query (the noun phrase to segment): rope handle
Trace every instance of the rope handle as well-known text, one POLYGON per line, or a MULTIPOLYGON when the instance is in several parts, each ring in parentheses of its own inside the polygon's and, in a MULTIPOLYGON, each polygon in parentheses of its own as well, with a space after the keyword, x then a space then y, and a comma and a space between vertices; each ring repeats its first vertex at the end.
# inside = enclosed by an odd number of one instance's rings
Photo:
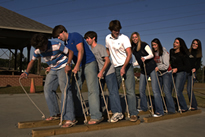
MULTIPOLYGON (((24 77, 20 77, 19 80, 20 85, 27 96, 32 103, 38 110, 42 115, 42 119, 45 119, 45 115, 35 103, 30 97, 27 92, 23 86, 21 82, 21 79, 24 77)), ((27 78, 27 77, 26 76, 26 78, 27 78)))

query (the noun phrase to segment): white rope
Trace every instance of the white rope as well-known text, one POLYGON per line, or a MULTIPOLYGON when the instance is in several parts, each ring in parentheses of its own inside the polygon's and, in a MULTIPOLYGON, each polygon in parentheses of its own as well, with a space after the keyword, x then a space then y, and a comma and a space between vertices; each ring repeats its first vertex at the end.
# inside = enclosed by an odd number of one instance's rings
POLYGON ((21 79, 24 77, 20 77, 19 80, 20 85, 25 93, 29 99, 33 104, 39 111, 42 115, 42 119, 45 119, 45 115, 44 114, 40 109, 34 102, 30 97, 24 88, 21 82, 21 79))
POLYGON ((67 95, 66 90, 67 92, 68 80, 68 74, 66 71, 66 81, 67 79, 66 85, 64 89, 64 94, 63 92, 64 95, 63 104, 61 112, 61 116, 59 126, 63 125, 62 124, 63 118, 64 109, 65 107, 65 103, 67 95))
MULTIPOLYGON (((165 113, 168 113, 167 107, 165 102, 163 94, 159 80, 156 70, 155 73, 157 78, 158 84, 161 94, 162 98, 165 108, 165 113)), ((160 71, 159 70, 159 72, 160 72, 160 71)))
POLYGON ((100 79, 101 81, 101 78, 99 78, 99 83, 102 93, 103 98, 105 105, 107 113, 108 118, 108 122, 110 122, 110 117, 107 104, 105 98, 104 93, 101 83, 100 79))
POLYGON ((172 75, 172 79, 174 87, 174 88, 176 95, 177 102, 179 111, 181 112, 179 113, 182 113, 181 106, 180 108, 178 97, 176 88, 173 76, 173 73, 172 75))
POLYGON ((80 95, 81 106, 83 111, 83 114, 85 119, 85 121, 84 121, 85 125, 88 121, 85 113, 85 108, 86 108, 86 110, 88 114, 88 110, 84 101, 83 101, 82 95, 79 87, 79 85, 76 77, 76 74, 74 73, 74 76, 78 90, 78 91, 80 95), (83 107, 84 104, 84 107, 83 107), (85 108, 84 108, 85 107, 85 108))
POLYGON ((189 110, 191 110, 192 101, 193 95, 192 96, 193 92, 193 87, 194 81, 193 83, 194 77, 195 77, 193 71, 192 74, 192 79, 191 88, 191 92, 190 105, 189 110))
POLYGON ((151 114, 154 115, 154 112, 152 102, 150 91, 148 81, 146 69, 145 63, 143 62, 144 69, 146 78, 147 86, 147 88, 149 96, 151 107, 151 114))
POLYGON ((128 116, 129 119, 130 117, 130 115, 127 101, 125 87, 124 80, 123 76, 121 76, 122 82, 122 86, 123 88, 125 101, 126 105, 126 109, 128 116))

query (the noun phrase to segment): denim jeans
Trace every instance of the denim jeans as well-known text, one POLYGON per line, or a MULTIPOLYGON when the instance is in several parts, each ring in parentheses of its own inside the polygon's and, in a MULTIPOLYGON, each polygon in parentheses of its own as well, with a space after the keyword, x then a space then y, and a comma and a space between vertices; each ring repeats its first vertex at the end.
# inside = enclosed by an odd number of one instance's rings
MULTIPOLYGON (((125 71, 125 75, 123 76, 124 78, 126 90, 126 94, 127 98, 129 111, 130 115, 138 115, 139 112, 137 111, 136 104, 135 88, 135 81, 133 67, 131 64, 128 64, 125 71)), ((117 77, 118 85, 118 90, 122 81, 120 73, 120 71, 122 67, 123 66, 120 66, 115 68, 115 72, 117 77)))
POLYGON ((109 93, 110 106, 111 108, 112 113, 117 113, 115 112, 121 113, 122 111, 122 110, 119 94, 118 87, 117 78, 115 73, 111 73, 113 74, 110 74, 106 76, 105 77, 105 81, 102 80, 101 83, 102 83, 102 87, 104 87, 104 83, 106 82, 109 93))
MULTIPOLYGON (((194 81, 194 79, 192 79, 192 74, 188 73, 187 74, 187 80, 188 78, 187 85, 187 93, 189 98, 189 102, 190 100, 192 104, 191 103, 191 107, 197 109, 197 103, 193 90, 192 91, 192 102, 191 99, 191 89, 193 89, 194 81), (193 80, 193 84, 192 82, 193 80)), ((195 77, 195 72, 194 75, 195 77)))
MULTIPOLYGON (((147 79, 150 75, 151 79, 151 83, 154 97, 154 101, 155 113, 158 113, 164 115, 163 105, 162 103, 161 94, 159 88, 159 86, 157 82, 157 77, 154 69, 148 76, 147 74, 147 79)), ((140 91, 140 107, 143 111, 147 111, 148 110, 146 94, 145 92, 147 83, 146 77, 145 75, 141 73, 140 76, 139 93, 140 91)))
POLYGON ((172 81, 172 75, 171 71, 170 73, 168 72, 161 76, 158 76, 161 87, 163 87, 163 92, 164 90, 165 96, 166 104, 168 112, 175 113, 175 106, 174 101, 172 95, 171 85, 172 81))
POLYGON ((50 115, 51 116, 55 116, 58 114, 60 114, 60 112, 57 99, 56 93, 57 92, 53 90, 56 89, 57 85, 59 84, 61 92, 62 92, 61 101, 61 109, 62 111, 63 102, 65 104, 62 116, 63 116, 63 120, 71 120, 71 121, 75 120, 74 110, 72 94, 71 89, 70 79, 71 73, 70 71, 67 75, 68 77, 68 81, 67 82, 66 76, 66 74, 64 68, 61 69, 53 71, 52 69, 48 74, 47 73, 46 80, 44 86, 44 92, 46 101, 49 109, 50 115), (64 101, 64 92, 66 91, 66 97, 65 102, 64 101), (68 82, 67 84, 67 88, 65 83, 68 82), (58 82, 58 84, 55 83, 58 82), (65 89, 66 87, 66 90, 65 89))
POLYGON ((186 80, 186 72, 182 71, 183 72, 178 72, 173 74, 176 88, 178 98, 180 107, 181 107, 181 109, 186 111, 187 110, 188 110, 186 102, 184 97, 183 94, 184 85, 186 80))
MULTIPOLYGON (((92 62, 84 65, 85 66, 80 67, 80 71, 77 73, 76 78, 77 78, 80 89, 81 91, 84 80, 86 80, 88 91, 88 100, 91 117, 91 119, 99 119, 102 117, 102 113, 100 111, 100 101, 99 94, 100 96, 99 90, 99 86, 97 74, 97 62, 95 61, 92 62)), ((77 114, 77 111, 81 113, 82 111, 80 103, 80 97, 76 83, 75 79, 73 77, 72 82, 73 87, 74 85, 75 90, 72 90, 73 93, 75 106, 76 112, 77 114)))

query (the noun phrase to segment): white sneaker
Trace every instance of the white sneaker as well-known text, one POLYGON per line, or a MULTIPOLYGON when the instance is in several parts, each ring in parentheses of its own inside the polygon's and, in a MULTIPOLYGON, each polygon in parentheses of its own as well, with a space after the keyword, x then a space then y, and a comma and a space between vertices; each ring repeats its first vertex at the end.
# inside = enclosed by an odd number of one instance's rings
POLYGON ((142 109, 138 109, 137 108, 138 112, 142 112, 142 109))
POLYGON ((117 113, 113 113, 115 114, 111 117, 111 122, 117 122, 119 120, 123 119, 124 115, 121 113, 115 112, 117 113))
POLYGON ((154 114, 151 116, 156 117, 161 117, 163 115, 159 114, 154 114))

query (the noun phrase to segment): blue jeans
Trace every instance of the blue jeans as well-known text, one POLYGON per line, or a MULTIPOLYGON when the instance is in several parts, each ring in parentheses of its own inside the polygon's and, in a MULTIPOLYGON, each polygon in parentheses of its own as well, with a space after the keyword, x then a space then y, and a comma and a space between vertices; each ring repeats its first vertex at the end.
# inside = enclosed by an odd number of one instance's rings
POLYGON ((44 92, 46 101, 49 109, 50 115, 51 116, 55 116, 58 114, 60 114, 60 110, 59 110, 57 98, 56 93, 57 92, 53 90, 56 89, 57 84, 55 83, 57 82, 59 83, 60 89, 62 93, 61 100, 61 109, 63 105, 63 102, 65 104, 62 116, 63 116, 63 120, 71 120, 71 121, 75 120, 74 110, 72 94, 71 90, 70 79, 71 73, 69 72, 67 76, 68 76, 68 81, 67 81, 66 76, 66 74, 64 68, 54 71, 52 70, 47 74, 45 83, 44 88, 44 92), (66 88, 66 98, 65 102, 64 102, 64 93, 66 84, 66 82, 68 82, 68 84, 66 88))
POLYGON ((184 111, 188 110, 186 102, 184 97, 183 94, 184 85, 186 80, 186 72, 182 71, 183 72, 178 72, 173 74, 176 88, 177 92, 178 100, 179 100, 179 104, 182 110, 186 110, 184 111))
POLYGON ((172 87, 171 89, 172 77, 171 79, 172 74, 170 71, 170 73, 168 72, 161 76, 158 76, 161 87, 163 87, 163 90, 165 94, 166 105, 168 110, 168 112, 175 113, 175 106, 174 101, 172 95, 172 89, 171 91, 172 87))
MULTIPOLYGON (((100 96, 99 90, 99 86, 97 74, 97 65, 96 61, 93 61, 93 62, 83 65, 85 66, 80 67, 80 71, 76 75, 80 89, 81 91, 84 80, 86 80, 88 91, 88 100, 91 117, 91 119, 101 119, 102 115, 102 114, 100 111, 100 101, 99 94, 100 96)), ((72 90, 73 92, 75 107, 77 111, 82 111, 80 101, 80 97, 76 83, 75 79, 73 77, 72 84, 75 88, 75 90, 72 90)))
MULTIPOLYGON (((158 113, 164 115, 163 105, 162 102, 161 95, 157 81, 157 77, 154 69, 148 76, 147 74, 147 79, 150 75, 151 79, 152 89, 153 90, 154 100, 155 113, 158 113)), ((140 103, 140 107, 143 111, 147 111, 148 109, 147 102, 146 93, 145 93, 147 82, 146 77, 145 75, 141 73, 140 76, 140 82, 139 86, 140 98, 141 98, 140 103)))
MULTIPOLYGON (((187 74, 187 80, 188 78, 187 85, 187 92, 189 99, 190 102, 191 98, 191 89, 193 89, 193 87, 192 87, 194 84, 194 78, 192 81, 192 74, 188 73, 187 74), (193 84, 192 82, 193 80, 193 84)), ((192 102, 191 107, 197 109, 197 103, 193 90, 192 91, 192 102)), ((194 75, 195 77, 195 72, 194 75)))
MULTIPOLYGON (((125 75, 123 76, 125 81, 126 92, 127 96, 128 106, 130 115, 138 115, 139 112, 137 111, 136 104, 135 88, 135 81, 133 67, 131 64, 128 64, 125 71, 125 75)), ((122 81, 120 73, 120 71, 122 67, 122 66, 115 68, 115 72, 117 77, 118 85, 118 90, 120 87, 120 85, 122 81)))
POLYGON ((122 110, 119 94, 118 87, 117 78, 115 73, 111 73, 113 74, 110 74, 106 76, 105 77, 105 81, 101 81, 102 85, 103 88, 105 83, 106 82, 109 93, 110 106, 111 108, 112 113, 117 113, 115 112, 121 113, 122 111, 122 110))

